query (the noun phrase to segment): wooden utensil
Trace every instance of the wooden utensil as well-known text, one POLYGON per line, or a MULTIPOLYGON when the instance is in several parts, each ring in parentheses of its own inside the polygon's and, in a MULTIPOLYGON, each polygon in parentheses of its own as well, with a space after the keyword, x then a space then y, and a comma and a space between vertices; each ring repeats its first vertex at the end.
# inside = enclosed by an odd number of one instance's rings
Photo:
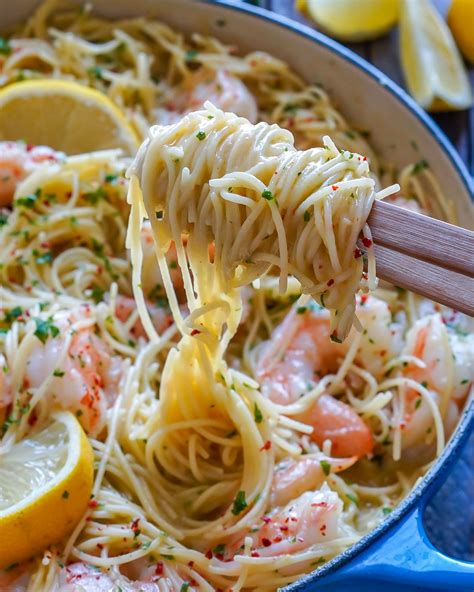
POLYGON ((474 232, 429 217, 382 201, 377 201, 373 206, 368 221, 372 234, 374 244, 378 277, 391 283, 414 292, 474 317, 474 232))

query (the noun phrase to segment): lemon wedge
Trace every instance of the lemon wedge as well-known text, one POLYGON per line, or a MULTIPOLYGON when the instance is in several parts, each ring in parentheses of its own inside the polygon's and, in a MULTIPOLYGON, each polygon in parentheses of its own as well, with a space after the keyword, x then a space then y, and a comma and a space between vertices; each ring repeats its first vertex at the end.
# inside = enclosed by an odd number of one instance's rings
POLYGON ((44 430, 15 444, 5 455, 0 456, 0 568, 25 560, 58 542, 71 532, 86 511, 92 487, 93 475, 93 455, 91 447, 82 428, 74 415, 68 412, 58 412, 53 417, 52 423, 44 430))
POLYGON ((419 104, 426 109, 432 111, 457 110, 468 108, 473 102, 468 78, 460 55, 448 27, 445 22, 428 0, 404 0, 400 21, 400 37, 401 59, 408 89, 419 104))
POLYGON ((388 32, 397 23, 399 11, 399 0, 297 0, 296 6, 314 20, 318 25, 332 36, 345 41, 362 41, 376 38, 388 32))
POLYGON ((458 46, 465 58, 474 64, 474 0, 453 0, 448 13, 448 24, 450 28, 458 46))
POLYGON ((70 154, 74 154, 112 148, 121 148, 128 154, 134 154, 139 144, 138 138, 122 112, 108 97, 98 91, 70 81, 44 79, 16 83, 8 86, 0 91, 0 140, 23 140, 34 145, 43 144, 70 154))

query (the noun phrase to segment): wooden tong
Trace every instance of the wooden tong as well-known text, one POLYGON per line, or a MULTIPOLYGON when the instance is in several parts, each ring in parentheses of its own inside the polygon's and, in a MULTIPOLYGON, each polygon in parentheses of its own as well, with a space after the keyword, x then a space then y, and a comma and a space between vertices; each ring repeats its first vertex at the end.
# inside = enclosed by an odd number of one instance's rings
POLYGON ((474 317, 474 232, 429 217, 382 201, 375 201, 368 220, 374 244, 378 277, 395 285, 409 290, 474 317))

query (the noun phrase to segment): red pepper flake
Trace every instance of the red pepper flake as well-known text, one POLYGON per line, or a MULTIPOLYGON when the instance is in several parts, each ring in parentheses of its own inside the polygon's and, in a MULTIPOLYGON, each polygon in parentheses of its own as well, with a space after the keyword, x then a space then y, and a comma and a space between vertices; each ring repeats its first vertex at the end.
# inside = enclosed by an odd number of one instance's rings
POLYGON ((103 549, 103 545, 99 543, 97 543, 96 546, 99 550, 102 550, 103 549))
POLYGON ((327 283, 328 288, 329 287, 331 286, 335 283, 334 279, 330 279, 327 283))
POLYGON ((88 505, 90 508, 94 508, 98 507, 98 503, 95 499, 91 499, 88 503, 88 505))
MULTIPOLYGON (((34 146, 33 144, 28 143, 26 146, 26 151, 29 152, 32 150, 33 150, 34 146)), ((21 48, 16 48, 19 49, 21 48)))
POLYGON ((212 551, 211 549, 208 549, 205 555, 206 558, 210 560, 213 556, 212 551))
POLYGON ((272 444, 270 440, 267 440, 264 444, 260 449, 260 451, 265 451, 270 449, 272 444))
POLYGON ((365 155, 363 158, 363 161, 367 161, 367 157, 365 155))
POLYGON ((267 524, 271 522, 273 520, 269 517, 267 516, 263 516, 262 515, 261 520, 267 524))
POLYGON ((251 557, 260 557, 260 554, 256 551, 251 551, 251 557))
POLYGON ((140 518, 139 517, 135 519, 134 519, 131 524, 131 528, 133 531, 137 531, 139 527, 140 518))
POLYGON ((359 248, 355 248, 354 251, 354 256, 356 260, 362 256, 362 252, 359 248))
POLYGON ((197 335, 201 333, 202 332, 196 329, 193 329, 191 332, 191 336, 193 336, 197 335))
POLYGON ((369 295, 367 294, 362 294, 360 299, 361 301, 361 305, 363 305, 367 302, 369 295))
POLYGON ((339 189, 338 185, 332 185, 332 190, 335 191, 339 189))
POLYGON ((298 518, 294 517, 292 517, 289 519, 293 522, 298 522, 298 518))
POLYGON ((277 535, 277 536, 273 538, 273 542, 276 543, 280 542, 282 540, 282 536, 281 535, 277 535))
POLYGON ((155 568, 155 574, 161 576, 159 575, 163 575, 164 569, 164 565, 162 561, 158 561, 155 568))
POLYGON ((365 247, 369 248, 371 247, 373 243, 372 240, 366 237, 363 237, 362 239, 362 243, 365 247))
POLYGON ((272 543, 271 543, 270 539, 269 539, 265 537, 261 539, 261 542, 264 547, 268 547, 271 546, 272 543))
POLYGON ((34 411, 29 415, 28 420, 28 424, 31 426, 35 425, 35 424, 37 421, 37 417, 35 412, 34 411))
POLYGON ((280 531, 285 532, 289 530, 288 526, 284 525, 283 525, 281 526, 280 527, 280 531))
POLYGON ((190 560, 192 561, 190 561, 186 564, 191 568, 195 567, 194 566, 194 561, 190 560))

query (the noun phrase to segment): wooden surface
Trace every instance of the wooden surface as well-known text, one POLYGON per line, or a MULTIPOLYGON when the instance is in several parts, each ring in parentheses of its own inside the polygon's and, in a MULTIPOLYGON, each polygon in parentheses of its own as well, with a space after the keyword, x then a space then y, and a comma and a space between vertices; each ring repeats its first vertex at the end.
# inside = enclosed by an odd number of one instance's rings
MULTIPOLYGON (((399 60, 398 45, 398 30, 394 29, 389 35, 372 42, 345 44, 352 50, 370 62, 403 87, 404 82, 399 60)), ((467 165, 470 174, 474 176, 474 107, 470 110, 461 112, 433 114, 433 118, 448 136, 467 165)), ((312 22, 301 15, 294 7, 294 0, 254 0, 249 3, 269 9, 307 25, 314 26, 312 22)), ((445 13, 449 0, 432 0, 441 13, 445 13)), ((471 67, 469 72, 471 82, 474 88, 474 68, 471 67)))

